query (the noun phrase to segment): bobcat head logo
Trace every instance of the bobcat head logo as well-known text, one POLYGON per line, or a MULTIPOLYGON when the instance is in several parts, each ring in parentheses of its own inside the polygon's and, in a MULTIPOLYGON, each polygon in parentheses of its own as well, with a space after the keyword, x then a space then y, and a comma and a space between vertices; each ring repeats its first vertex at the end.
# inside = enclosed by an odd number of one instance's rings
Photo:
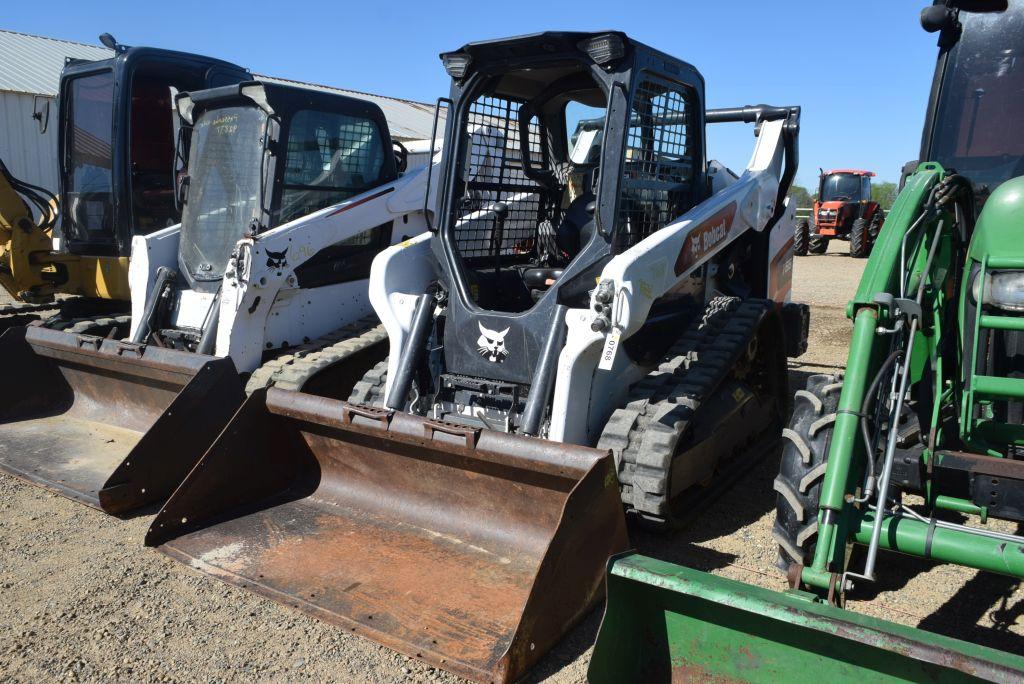
POLYGON ((286 247, 282 252, 275 252, 268 249, 266 250, 267 260, 267 267, 272 268, 283 268, 287 266, 286 253, 287 255, 288 248, 286 247))
POLYGON ((506 349, 504 339, 510 328, 506 328, 501 331, 496 331, 488 329, 478 322, 478 324, 481 334, 477 341, 477 352, 491 362, 500 363, 509 355, 509 351, 506 349))

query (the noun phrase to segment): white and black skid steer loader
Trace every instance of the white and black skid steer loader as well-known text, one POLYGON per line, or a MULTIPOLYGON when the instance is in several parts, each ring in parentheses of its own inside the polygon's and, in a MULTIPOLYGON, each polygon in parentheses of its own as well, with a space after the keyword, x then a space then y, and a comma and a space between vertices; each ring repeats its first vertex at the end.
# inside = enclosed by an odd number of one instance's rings
POLYGON ((652 522, 672 523, 686 513, 677 506, 728 462, 777 441, 788 410, 785 353, 798 354, 806 344, 807 308, 788 304, 793 230, 786 194, 796 170, 799 108, 762 106, 705 111, 703 78, 693 66, 616 33, 558 33, 474 43, 441 56, 452 81, 440 174, 441 196, 431 229, 378 254, 370 274, 370 299, 387 333, 391 355, 358 382, 348 402, 274 388, 255 392, 153 521, 146 543, 215 576, 271 597, 461 675, 487 682, 515 680, 597 601, 607 558, 628 546, 623 505, 652 522), (754 122, 757 141, 749 165, 739 177, 706 157, 704 123, 754 122))
POLYGON ((422 169, 402 176, 404 152, 393 147, 385 118, 377 104, 345 96, 262 82, 246 82, 179 95, 176 102, 181 121, 177 168, 188 168, 176 180, 182 223, 133 239, 129 276, 132 299, 131 340, 104 339, 37 328, 28 329, 11 365, 18 389, 0 411, 0 468, 111 513, 123 513, 167 497, 182 480, 242 402, 245 389, 273 384, 343 397, 368 368, 386 355, 385 332, 378 327, 367 296, 367 281, 373 256, 392 243, 425 230, 425 178, 422 169))

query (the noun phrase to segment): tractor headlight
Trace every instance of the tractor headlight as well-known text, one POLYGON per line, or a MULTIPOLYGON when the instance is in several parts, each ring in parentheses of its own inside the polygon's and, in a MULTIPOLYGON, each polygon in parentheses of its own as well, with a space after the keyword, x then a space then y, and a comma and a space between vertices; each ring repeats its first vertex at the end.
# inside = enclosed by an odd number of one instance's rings
POLYGON ((975 301, 1009 311, 1018 312, 1024 312, 1024 271, 1004 271, 985 275, 983 288, 982 278, 976 276, 972 288, 972 294, 975 301))

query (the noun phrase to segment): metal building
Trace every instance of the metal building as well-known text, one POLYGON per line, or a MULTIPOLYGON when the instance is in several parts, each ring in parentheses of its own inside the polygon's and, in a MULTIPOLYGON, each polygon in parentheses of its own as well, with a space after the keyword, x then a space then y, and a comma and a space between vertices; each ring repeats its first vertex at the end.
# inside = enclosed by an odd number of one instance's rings
POLYGON ((24 181, 54 192, 58 191, 57 147, 57 128, 50 125, 44 134, 40 134, 39 122, 32 118, 36 97, 51 99, 51 116, 56 117, 56 107, 52 105, 57 95, 60 74, 67 57, 92 60, 105 59, 112 55, 112 50, 102 47, 0 30, 0 157, 15 176, 24 181))
MULTIPOLYGON (((0 29, 0 157, 17 178, 58 193, 57 142, 57 126, 49 126, 44 134, 39 133, 39 124, 32 116, 37 98, 56 99, 61 71, 67 58, 98 60, 111 57, 114 53, 105 47, 19 33, 0 29)), ((260 79, 343 94, 371 101, 379 105, 387 118, 392 138, 404 143, 430 139, 435 107, 424 103, 260 75, 260 79)), ((426 153, 429 143, 414 143, 417 152, 410 154, 410 168, 425 165, 431 156, 426 153)), ((56 103, 51 103, 51 124, 57 116, 56 103)), ((208 56, 228 58, 211 49, 208 56)), ((444 129, 439 125, 438 138, 444 129)))

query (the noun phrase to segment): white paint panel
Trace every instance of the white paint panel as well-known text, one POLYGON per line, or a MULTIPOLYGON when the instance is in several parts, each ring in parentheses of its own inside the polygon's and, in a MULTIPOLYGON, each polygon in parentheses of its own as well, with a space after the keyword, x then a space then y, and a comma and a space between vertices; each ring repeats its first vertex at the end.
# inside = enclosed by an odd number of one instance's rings
POLYGON ((201 329, 211 309, 215 293, 205 293, 187 289, 180 292, 174 316, 173 325, 177 328, 184 328, 201 329))

